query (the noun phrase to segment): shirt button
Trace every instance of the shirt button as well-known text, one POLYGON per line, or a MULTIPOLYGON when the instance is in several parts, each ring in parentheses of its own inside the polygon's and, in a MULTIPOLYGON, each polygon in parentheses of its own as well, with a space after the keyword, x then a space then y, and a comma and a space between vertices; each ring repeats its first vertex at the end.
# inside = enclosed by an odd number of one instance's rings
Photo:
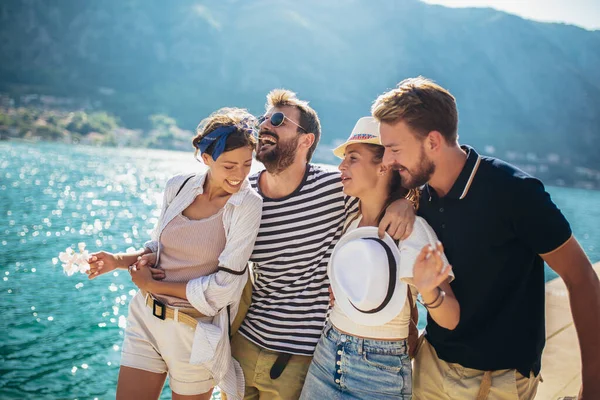
POLYGON ((446 226, 447 225, 443 224, 441 226, 444 230, 446 226))
POLYGON ((338 355, 342 355, 342 351, 340 350, 338 350, 337 353, 338 355))
POLYGON ((337 372, 339 374, 343 373, 342 372, 341 369, 338 369, 337 372))
POLYGON ((442 213, 444 212, 444 208, 442 206, 440 209, 439 207, 439 212, 442 213))
POLYGON ((346 337, 344 336, 341 337, 341 342, 346 342, 346 337))
POLYGON ((341 380, 337 379, 334 381, 339 384, 341 382, 339 381, 341 380))
POLYGON ((336 365, 337 363, 337 365, 341 365, 341 361, 337 361, 336 365))

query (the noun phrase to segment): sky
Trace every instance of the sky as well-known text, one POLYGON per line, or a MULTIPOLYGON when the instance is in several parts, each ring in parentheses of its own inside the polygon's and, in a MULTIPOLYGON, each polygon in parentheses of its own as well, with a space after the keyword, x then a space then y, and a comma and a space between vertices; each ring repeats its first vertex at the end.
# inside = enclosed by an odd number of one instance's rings
POLYGON ((449 7, 490 7, 523 17, 523 18, 547 22, 562 22, 579 26, 591 30, 600 30, 600 0, 421 0, 427 3, 433 4, 437 4, 449 7))

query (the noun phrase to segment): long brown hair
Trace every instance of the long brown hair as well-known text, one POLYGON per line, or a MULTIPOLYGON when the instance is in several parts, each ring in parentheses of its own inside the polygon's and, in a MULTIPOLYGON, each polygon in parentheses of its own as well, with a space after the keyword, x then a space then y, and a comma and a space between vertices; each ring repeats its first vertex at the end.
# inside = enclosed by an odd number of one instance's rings
MULTIPOLYGON (((379 223, 385 214, 387 207, 395 201, 404 198, 410 201, 416 209, 418 205, 419 195, 418 189, 407 189, 402 186, 400 174, 390 171, 392 177, 388 189, 388 196, 384 205, 378 216, 377 221, 379 223)), ((366 146, 373 155, 372 163, 379 164, 383 161, 383 159, 385 148, 381 145, 365 143, 366 146)))

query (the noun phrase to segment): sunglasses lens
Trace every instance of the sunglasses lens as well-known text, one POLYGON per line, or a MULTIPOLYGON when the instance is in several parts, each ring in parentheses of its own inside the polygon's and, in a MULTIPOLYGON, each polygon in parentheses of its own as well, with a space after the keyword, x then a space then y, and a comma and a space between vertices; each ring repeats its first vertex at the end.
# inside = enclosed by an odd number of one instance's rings
POLYGON ((283 113, 281 112, 277 112, 273 114, 272 113, 270 120, 272 125, 276 127, 277 127, 283 124, 285 117, 283 113))

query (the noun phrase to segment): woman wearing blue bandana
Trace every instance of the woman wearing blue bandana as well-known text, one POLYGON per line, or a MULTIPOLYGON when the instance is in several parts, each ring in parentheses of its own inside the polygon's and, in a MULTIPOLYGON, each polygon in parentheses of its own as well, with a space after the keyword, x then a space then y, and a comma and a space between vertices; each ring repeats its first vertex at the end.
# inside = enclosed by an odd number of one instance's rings
POLYGON ((255 143, 254 133, 255 119, 243 109, 225 108, 214 113, 200 123, 192 143, 196 149, 195 156, 207 166, 196 174, 176 175, 167 182, 161 214, 150 241, 146 243, 144 250, 134 254, 94 253, 90 260, 90 279, 118 268, 129 269, 133 281, 140 289, 130 303, 117 388, 117 399, 155 399, 160 396, 167 374, 174 399, 210 399, 214 385, 218 385, 229 399, 242 399, 244 383, 240 365, 232 358, 229 344, 230 324, 237 311, 242 291, 247 281, 247 263, 253 248, 261 218, 262 200, 251 188, 247 178, 250 171, 255 143), (152 263, 158 268, 148 268, 152 263))

